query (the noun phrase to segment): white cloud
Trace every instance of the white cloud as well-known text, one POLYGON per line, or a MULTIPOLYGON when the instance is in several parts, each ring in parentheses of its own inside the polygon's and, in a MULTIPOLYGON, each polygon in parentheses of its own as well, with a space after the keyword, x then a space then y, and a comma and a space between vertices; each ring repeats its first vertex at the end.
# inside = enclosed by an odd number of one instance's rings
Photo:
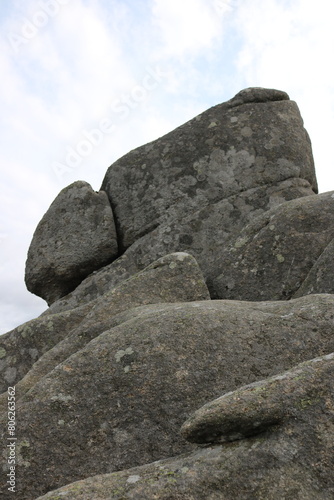
POLYGON ((222 16, 230 12, 229 2, 221 0, 213 0, 209 1, 201 0, 183 0, 182 2, 178 0, 154 0, 154 5, 153 9, 154 21, 159 31, 160 43, 157 48, 165 55, 181 57, 190 55, 211 47, 215 39, 222 36, 221 24, 220 21, 222 16))
POLYGON ((328 146, 334 125, 334 84, 333 73, 330 62, 332 58, 332 49, 334 45, 334 35, 329 14, 329 2, 322 0, 315 5, 312 0, 302 0, 287 2, 276 0, 247 0, 240 6, 236 23, 243 40, 243 48, 240 52, 237 62, 238 72, 244 75, 245 86, 259 86, 280 88, 287 91, 292 99, 297 101, 313 144, 316 167, 320 191, 334 189, 334 176, 333 161, 328 153, 328 146))

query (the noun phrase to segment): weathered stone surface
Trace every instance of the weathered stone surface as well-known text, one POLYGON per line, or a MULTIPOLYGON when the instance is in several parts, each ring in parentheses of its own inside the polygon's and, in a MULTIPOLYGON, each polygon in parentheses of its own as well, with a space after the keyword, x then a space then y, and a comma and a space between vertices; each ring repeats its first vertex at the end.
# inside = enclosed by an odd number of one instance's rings
MULTIPOLYGON (((120 313, 118 326, 104 332, 56 367, 36 384, 18 403, 18 450, 24 450, 18 472, 22 485, 22 500, 28 499, 72 481, 99 473, 106 473, 146 463, 193 449, 179 435, 180 426, 197 408, 227 391, 287 369, 302 361, 334 350, 334 297, 330 295, 314 295, 286 302, 250 303, 246 302, 214 301, 148 305, 120 313)), ((3 491, 3 498, 9 498, 8 492, 3 491)))
POLYGON ((80 324, 90 308, 90 304, 86 304, 75 309, 59 314, 37 318, 26 323, 5 334, 0 336, 0 394, 7 390, 8 385, 16 385, 19 380, 26 374, 41 356, 65 338, 73 328, 80 324))
POLYGON ((285 203, 256 218, 231 240, 226 248, 222 248, 220 260, 221 274, 214 280, 213 287, 216 295, 220 298, 239 300, 276 300, 289 299, 296 294, 307 278, 307 282, 300 292, 304 294, 312 292, 330 292, 334 289, 332 283, 334 279, 333 264, 330 258, 332 246, 328 246, 334 237, 334 196, 332 192, 324 194, 302 198, 285 203), (318 279, 319 274, 327 278, 318 279), (312 271, 314 264, 316 268, 312 271))
POLYGON ((200 443, 219 443, 233 441, 246 438, 263 432, 268 428, 281 423, 289 418, 293 418, 308 406, 318 406, 317 410, 319 411, 320 394, 328 390, 328 376, 332 377, 334 373, 334 353, 301 364, 289 371, 273 377, 247 385, 236 391, 230 392, 213 401, 208 403, 194 413, 182 426, 181 432, 184 437, 191 442, 200 443))
POLYGON ((197 412, 195 419, 183 425, 183 433, 201 442, 212 439, 216 442, 225 439, 241 439, 223 446, 217 445, 197 450, 188 454, 116 473, 96 476, 66 486, 37 500, 56 500, 63 498, 70 500, 119 500, 123 498, 138 500, 217 500, 234 498, 242 500, 269 499, 326 500, 334 497, 333 454, 334 354, 330 354, 303 364, 279 376, 244 387, 222 397, 197 412), (256 434, 261 429, 262 434, 245 439, 250 434, 256 434))
MULTIPOLYGON (((54 343, 50 345, 50 339, 44 340, 43 351, 44 355, 31 366, 32 360, 29 365, 26 360, 25 351, 22 350, 22 361, 18 362, 19 370, 17 381, 27 372, 27 366, 32 367, 25 377, 16 384, 19 398, 24 394, 57 365, 82 348, 91 340, 103 332, 118 325, 124 321, 120 313, 138 306, 157 303, 185 302, 211 299, 202 274, 197 263, 191 255, 184 253, 176 253, 163 257, 141 272, 117 286, 114 289, 86 305, 86 314, 77 328, 73 321, 73 316, 82 314, 83 307, 67 312, 40 318, 40 323, 35 319, 34 330, 45 333, 45 324, 53 326, 55 319, 67 321, 66 328, 60 329, 62 337, 57 336, 51 337, 54 343)), ((23 347, 23 343, 16 342, 16 350, 23 347)), ((29 337, 30 346, 34 342, 29 337)))
POLYGON ((25 279, 28 290, 46 300, 49 304, 73 290, 82 280, 95 270, 109 263, 118 256, 118 248, 116 232, 112 211, 107 198, 103 192, 95 193, 87 182, 77 181, 61 191, 39 223, 33 237, 28 253, 25 279))
MULTIPOLYGON (((47 300, 53 306, 46 314, 64 311, 95 299, 161 257, 169 253, 187 251, 195 257, 201 268, 212 295, 217 296, 212 283, 218 274, 221 250, 230 238, 257 216, 284 202, 316 193, 317 187, 310 141, 297 106, 285 92, 272 89, 250 88, 240 92, 231 100, 214 107, 156 141, 131 151, 108 169, 99 194, 107 193, 115 218, 121 256, 109 265, 95 265, 93 270, 76 280, 76 287, 72 284, 47 300)), ((77 279, 80 273, 74 272, 77 279)))
MULTIPOLYGON (((107 192, 114 212, 121 249, 126 249, 144 235, 150 233, 158 226, 181 217, 186 217, 220 201, 248 190, 265 185, 269 187, 289 179, 302 179, 308 181, 308 195, 317 192, 312 153, 309 139, 296 104, 288 99, 287 94, 274 90, 257 88, 244 90, 230 101, 213 107, 160 139, 132 151, 114 163, 107 172, 101 188, 107 192)), ((193 248, 188 244, 187 249, 193 248)))
POLYGON ((78 307, 59 313, 44 315, 28 322, 0 337, 0 393, 7 389, 8 384, 17 384, 21 394, 27 391, 36 381, 47 373, 57 364, 65 359, 88 342, 95 336, 110 328, 116 324, 113 317, 123 311, 141 305, 164 302, 183 302, 201 300, 209 300, 210 296, 200 269, 196 261, 191 255, 181 252, 165 256, 131 278, 123 282, 110 291, 78 307), (17 383, 28 373, 22 382, 17 383))
POLYGON ((147 266, 152 262, 166 254, 177 251, 187 251, 195 257, 201 268, 211 293, 216 296, 212 281, 220 272, 222 265, 221 253, 229 240, 258 215, 266 213, 270 209, 289 199, 308 195, 310 191, 308 182, 299 179, 289 179, 271 187, 265 186, 255 188, 208 206, 186 217, 182 214, 173 220, 160 225, 154 230, 137 241, 118 259, 108 266, 91 275, 70 294, 52 305, 49 312, 57 312, 75 307, 104 293, 123 280, 147 266))
POLYGON ((303 296, 303 295, 319 293, 334 293, 334 239, 329 243, 315 263, 304 281, 293 297, 295 298, 303 296))

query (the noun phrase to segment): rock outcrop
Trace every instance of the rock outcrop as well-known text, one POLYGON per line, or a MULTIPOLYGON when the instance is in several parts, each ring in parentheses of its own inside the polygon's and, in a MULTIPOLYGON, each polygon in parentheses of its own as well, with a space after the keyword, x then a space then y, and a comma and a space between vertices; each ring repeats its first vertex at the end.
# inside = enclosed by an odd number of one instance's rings
MULTIPOLYGON (((20 468, 20 480, 27 490, 37 495, 84 477, 125 469, 176 455, 194 449, 180 436, 180 428, 189 415, 206 402, 240 386, 281 372, 304 360, 334 351, 334 326, 333 322, 334 298, 330 295, 315 295, 290 301, 257 303, 220 301, 206 301, 169 304, 153 304, 125 311, 114 318, 114 328, 106 325, 97 331, 92 322, 87 329, 83 323, 62 347, 60 361, 50 363, 49 373, 32 374, 35 383, 30 390, 20 397, 17 410, 19 416, 17 434, 24 439, 24 459, 20 468)), ((21 395, 20 384, 17 393, 21 395)))
MULTIPOLYGON (((307 500, 334 498, 333 461, 334 402, 333 393, 334 349, 333 240, 334 193, 318 194, 310 142, 296 104, 283 91, 254 88, 241 91, 231 100, 210 109, 169 134, 124 156, 108 169, 99 194, 82 181, 62 190, 37 228, 27 257, 26 280, 28 288, 46 299, 51 305, 41 316, 0 337, 1 407, 5 409, 0 418, 4 443, 7 438, 7 386, 16 386, 16 488, 21 500, 50 499, 123 499, 194 500, 292 498, 307 500)), ((13 494, 4 483, 0 498, 9 499, 13 494)), ((3 447, 3 463, 6 472, 7 450, 3 447)))
MULTIPOLYGON (((50 233, 38 227, 29 252, 26 275, 27 288, 53 303, 52 313, 75 307, 100 295, 167 254, 186 251, 192 254, 198 262, 213 297, 220 297, 213 284, 218 275, 222 249, 233 235, 237 235, 242 228, 256 217, 288 200, 316 194, 317 185, 310 141, 297 106, 283 91, 253 88, 242 91, 229 101, 212 108, 158 140, 134 150, 119 160, 108 169, 97 197, 107 193, 117 229, 117 243, 121 253, 107 252, 106 258, 113 262, 108 266, 98 265, 94 257, 91 271, 79 273, 75 266, 82 257, 67 245, 61 247, 61 254, 57 249, 50 233), (70 291, 72 296, 63 299, 70 291), (47 289, 41 293, 40 287, 47 289)), ((52 207, 70 207, 64 190, 51 206, 41 223, 59 218, 52 207)), ((97 249, 100 245, 100 233, 88 234, 87 229, 80 232, 84 247, 89 250, 93 238, 97 249)), ((52 229, 61 238, 63 227, 62 222, 52 229)), ((71 226, 65 229, 66 239, 72 230, 71 226)), ((68 214, 69 222, 73 218, 68 214)), ((73 216, 75 226, 77 218, 73 216)))
MULTIPOLYGON (((284 92, 256 89, 249 89, 240 93, 230 101, 214 107, 167 135, 127 154, 108 169, 101 188, 107 192, 113 210, 118 232, 120 249, 126 250, 127 268, 134 265, 138 271, 165 254, 176 251, 189 251, 197 260, 213 294, 212 281, 216 274, 221 250, 232 233, 236 233, 256 216, 285 201, 318 192, 310 143, 297 106, 284 92)), ((117 265, 110 267, 111 274, 117 279, 118 269, 117 265)))

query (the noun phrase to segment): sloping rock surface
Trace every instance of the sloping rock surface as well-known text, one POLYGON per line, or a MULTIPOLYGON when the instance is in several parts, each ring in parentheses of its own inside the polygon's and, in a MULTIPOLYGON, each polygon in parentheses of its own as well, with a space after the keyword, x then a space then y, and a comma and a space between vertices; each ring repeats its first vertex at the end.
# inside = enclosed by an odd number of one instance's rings
POLYGON ((71 291, 85 278, 95 270, 107 264, 117 257, 118 253, 117 238, 112 211, 107 198, 103 192, 95 193, 87 182, 77 181, 61 191, 39 223, 33 237, 28 253, 25 279, 28 290, 44 299, 50 304, 71 291))
POLYGON ((226 438, 234 441, 225 446, 215 444, 181 456, 112 474, 100 475, 71 484, 37 499, 39 500, 56 500, 63 498, 70 500, 118 500, 123 499, 144 500, 148 499, 165 500, 175 499, 196 500, 229 500, 233 498, 242 500, 269 499, 326 500, 334 497, 334 480, 333 473, 334 459, 332 438, 334 431, 333 406, 334 354, 314 359, 278 376, 234 391, 209 404, 197 412, 195 419, 183 425, 183 432, 193 440, 203 442, 203 437, 218 442, 226 438), (251 434, 256 436, 244 439, 251 434), (211 433, 206 432, 207 427, 211 433))
POLYGON ((316 292, 332 292, 334 272, 333 262, 334 214, 334 191, 320 195, 302 198, 285 203, 256 218, 242 230, 221 252, 222 273, 214 281, 216 296, 220 298, 240 300, 281 300, 316 292))
POLYGON ((0 337, 0 351, 1 355, 0 364, 0 391, 2 392, 7 390, 8 385, 15 385, 32 367, 41 356, 60 342, 68 335, 70 331, 80 324, 90 308, 90 304, 86 304, 78 308, 50 316, 37 318, 28 322, 1 336, 0 337))
POLYGON ((188 216, 207 206, 245 191, 264 185, 270 186, 291 178, 305 179, 316 191, 316 184, 311 147, 296 104, 283 92, 258 89, 249 89, 236 96, 233 100, 214 107, 156 141, 130 152, 110 167, 102 184, 102 189, 107 192, 114 211, 121 247, 125 249, 158 226, 181 216, 188 216))
POLYGON ((2 355, 0 363, 0 373, 4 376, 0 386, 1 392, 6 390, 8 385, 18 385, 20 395, 25 392, 40 378, 49 372, 52 368, 85 345, 94 337, 118 323, 114 317, 126 310, 141 305, 165 302, 183 302, 199 300, 209 300, 210 296, 202 274, 195 259, 187 253, 177 253, 163 257, 144 270, 133 277, 125 281, 106 294, 77 308, 65 312, 40 317, 25 324, 0 337, 0 348, 2 355))
POLYGON ((78 479, 144 464, 194 449, 180 435, 180 426, 195 410, 209 400, 237 387, 280 372, 302 361, 334 350, 334 299, 332 295, 315 295, 290 301, 258 303, 225 301, 208 301, 168 304, 153 304, 125 311, 116 317, 118 325, 105 331, 53 368, 19 399, 16 410, 20 416, 17 429, 18 449, 24 449, 18 473, 27 493, 22 492, 22 499, 28 499, 78 479))

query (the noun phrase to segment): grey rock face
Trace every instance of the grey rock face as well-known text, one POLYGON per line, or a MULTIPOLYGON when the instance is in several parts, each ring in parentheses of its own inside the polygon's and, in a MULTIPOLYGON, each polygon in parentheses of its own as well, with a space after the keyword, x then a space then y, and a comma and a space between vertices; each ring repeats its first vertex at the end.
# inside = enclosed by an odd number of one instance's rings
POLYGON ((18 401, 19 422, 17 433, 25 447, 24 456, 25 464, 17 468, 28 493, 22 492, 22 500, 36 496, 78 479, 147 463, 194 449, 179 434, 180 425, 198 408, 227 391, 293 367, 297 363, 334 350, 333 312, 334 300, 332 295, 316 295, 285 302, 250 303, 246 302, 214 301, 148 305, 125 311, 117 317, 118 325, 102 333, 55 367, 18 401))
POLYGON ((109 263, 118 256, 118 249, 116 233, 112 211, 107 198, 103 192, 95 193, 89 184, 81 181, 77 181, 61 191, 52 204, 38 225, 29 249, 27 258, 25 279, 28 290, 43 298, 50 304, 71 291, 87 276, 95 270, 109 263))
MULTIPOLYGON (((61 279, 62 289, 54 293, 48 287, 48 302, 54 304, 49 312, 62 312, 96 298, 166 254, 182 251, 190 252, 198 261, 213 297, 218 296, 213 284, 215 279, 220 273, 221 251, 231 237, 257 216, 286 201, 316 193, 317 186, 310 142, 297 106, 285 92, 272 89, 250 88, 240 92, 231 100, 212 108, 158 140, 134 150, 119 160, 108 169, 101 188, 107 194, 114 213, 121 256, 109 264, 94 265, 92 271, 80 276, 76 270, 77 282, 66 287, 65 276, 71 276, 67 269, 61 279)), ((53 270, 48 260, 42 273, 31 262, 27 269, 27 281, 29 289, 41 295, 31 276, 43 274, 52 280, 53 270)), ((60 258, 53 249, 47 255, 52 261, 60 258)), ((32 255, 38 255, 36 244, 32 255)))
POLYGON ((235 236, 221 252, 222 273, 214 281, 214 290, 219 298, 242 300, 277 300, 288 299, 295 295, 304 294, 314 291, 329 292, 333 291, 333 264, 331 258, 331 243, 334 237, 334 197, 332 192, 319 195, 302 198, 285 203, 256 218, 235 236), (307 278, 307 284, 302 285, 307 278))
POLYGON ((334 240, 331 241, 323 251, 309 272, 309 273, 304 281, 293 297, 300 297, 308 294, 321 293, 334 293, 334 270, 333 266, 334 260, 334 240))
POLYGON ((334 353, 304 363, 287 372, 243 387, 236 391, 230 392, 213 401, 208 403, 194 413, 187 422, 182 425, 181 432, 188 441, 199 443, 219 443, 233 441, 246 438, 263 432, 270 427, 281 424, 289 419, 294 418, 309 406, 317 406, 320 411, 320 395, 329 390, 327 377, 334 371, 334 353), (318 397, 315 395, 318 390, 318 397))
POLYGON ((332 408, 334 403, 333 394, 334 354, 302 364, 279 376, 234 391, 209 404, 197 412, 194 419, 182 426, 185 435, 201 442, 208 436, 202 433, 208 427, 213 431, 209 438, 216 440, 213 445, 176 457, 116 473, 101 475, 73 483, 39 498, 38 500, 55 500, 63 497, 69 500, 89 500, 93 498, 101 500, 116 500, 122 498, 137 500, 155 499, 160 500, 216 500, 236 498, 241 500, 260 499, 280 500, 286 498, 301 500, 326 500, 334 496, 332 435, 334 430, 332 408), (225 438, 238 440, 223 446, 215 443, 225 438))
POLYGON ((24 324, 5 334, 0 336, 0 394, 7 390, 8 385, 16 385, 32 367, 40 357, 64 339, 74 328, 80 324, 90 308, 90 304, 84 304, 78 308, 50 316, 36 318, 24 324))
POLYGON ((308 182, 309 194, 317 190, 311 147, 297 105, 283 92, 266 89, 246 89, 230 101, 214 107, 156 141, 134 150, 117 161, 108 170, 101 188, 107 192, 114 211, 121 249, 126 249, 144 235, 150 233, 157 227, 178 218, 190 216, 194 213, 230 197, 260 186, 272 186, 288 179, 302 179, 308 182))
POLYGON ((6 390, 9 382, 16 385, 20 396, 27 392, 39 380, 61 362, 85 346, 91 340, 106 330, 116 326, 121 322, 120 313, 142 305, 160 303, 186 302, 211 299, 202 274, 194 258, 186 253, 176 253, 164 257, 134 276, 120 284, 104 295, 82 306, 66 312, 43 316, 24 325, 5 335, 0 338, 0 348, 5 355, 1 361, 1 371, 4 379, 1 386, 1 392, 6 390), (15 372, 15 379, 8 381, 8 374, 15 372), (33 359, 28 353, 34 353, 33 359))
POLYGON ((288 200, 310 194, 309 183, 300 179, 289 179, 271 187, 263 186, 249 190, 206 207, 186 217, 181 214, 173 220, 160 225, 154 230, 131 245, 121 257, 112 263, 86 278, 72 293, 53 304, 49 312, 59 312, 75 307, 104 293, 112 288, 125 279, 141 270, 166 254, 178 251, 185 251, 191 253, 196 259, 205 277, 208 286, 213 297, 218 297, 214 285, 214 278, 219 275, 223 266, 222 251, 234 234, 238 235, 242 228, 258 215, 266 213, 270 209, 288 200))

